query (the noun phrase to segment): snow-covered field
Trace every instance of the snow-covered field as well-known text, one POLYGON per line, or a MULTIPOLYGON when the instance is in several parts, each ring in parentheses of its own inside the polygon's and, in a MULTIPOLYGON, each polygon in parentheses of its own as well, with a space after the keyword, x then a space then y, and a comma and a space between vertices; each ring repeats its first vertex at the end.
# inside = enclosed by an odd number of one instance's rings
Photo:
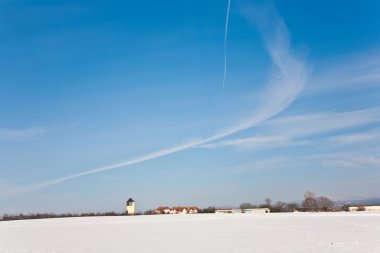
POLYGON ((112 252, 182 252, 216 252, 220 253, 243 252, 374 252, 380 253, 380 213, 361 213, 310 213, 266 214, 213 214, 179 215, 140 216, 130 217, 106 217, 70 218, 35 220, 0 222, 0 252, 99 252, 103 253, 112 252))

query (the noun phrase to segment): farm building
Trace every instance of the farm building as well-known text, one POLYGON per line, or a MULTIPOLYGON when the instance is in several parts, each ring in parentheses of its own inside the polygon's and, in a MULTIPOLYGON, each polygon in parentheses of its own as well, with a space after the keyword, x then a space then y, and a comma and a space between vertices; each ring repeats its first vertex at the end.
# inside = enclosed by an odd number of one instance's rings
POLYGON ((217 209, 216 208, 215 213, 229 213, 233 214, 240 213, 254 214, 265 213, 270 213, 270 209, 268 208, 260 208, 244 209, 240 209, 224 208, 220 208, 222 209, 217 209))
POLYGON ((249 213, 253 214, 260 213, 270 213, 270 209, 268 208, 255 208, 251 209, 244 209, 243 212, 249 214, 249 213))
POLYGON ((347 209, 351 212, 362 211, 375 211, 380 212, 380 206, 351 206, 347 209))

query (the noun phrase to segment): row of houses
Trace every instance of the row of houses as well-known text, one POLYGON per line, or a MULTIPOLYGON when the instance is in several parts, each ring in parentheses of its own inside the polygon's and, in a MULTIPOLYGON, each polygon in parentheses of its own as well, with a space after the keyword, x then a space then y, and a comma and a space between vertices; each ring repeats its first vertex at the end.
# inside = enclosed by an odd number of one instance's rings
MULTIPOLYGON (((198 207, 194 206, 183 206, 171 207, 165 206, 161 206, 153 210, 154 215, 155 214, 195 214, 200 212, 201 211, 198 207)), ((225 213, 229 214, 242 213, 249 213, 253 214, 266 213, 270 213, 270 209, 268 208, 263 208, 243 209, 222 208, 215 210, 215 213, 225 213)))
POLYGON ((198 207, 194 206, 181 206, 171 207, 165 206, 161 206, 153 210, 153 213, 156 214, 195 214, 200 212, 201 211, 198 207))
MULTIPOLYGON (((166 206, 161 206, 153 210, 154 215, 155 214, 193 214, 200 213, 201 209, 195 206, 176 206, 172 207, 166 206)), ((215 210, 215 213, 231 213, 229 214, 236 213, 270 213, 270 209, 268 208, 264 208, 242 209, 224 208, 220 208, 215 210)), ((125 210, 127 215, 134 215, 135 213, 135 201, 131 198, 130 197, 126 203, 126 208, 125 210)))

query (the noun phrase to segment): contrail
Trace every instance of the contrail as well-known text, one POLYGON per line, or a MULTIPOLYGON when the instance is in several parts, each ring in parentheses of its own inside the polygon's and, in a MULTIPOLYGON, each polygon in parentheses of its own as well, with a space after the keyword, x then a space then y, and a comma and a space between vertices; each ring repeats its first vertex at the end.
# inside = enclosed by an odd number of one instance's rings
POLYGON ((230 6, 230 1, 232 0, 228 0, 227 12, 226 17, 225 29, 224 44, 224 66, 223 83, 223 90, 224 92, 226 78, 227 70, 227 44, 228 28, 229 24, 230 6))
POLYGON ((289 34, 283 21, 278 16, 274 19, 268 18, 264 21, 270 23, 271 32, 265 29, 259 29, 262 33, 269 55, 274 65, 271 77, 269 81, 266 85, 266 89, 262 95, 258 107, 252 116, 244 121, 240 122, 233 127, 226 129, 211 136, 183 144, 164 149, 136 158, 81 172, 37 184, 14 191, 13 194, 27 192, 62 183, 66 181, 88 175, 116 169, 124 168, 129 166, 172 154, 221 139, 225 137, 255 126, 279 113, 289 106, 296 98, 304 86, 310 72, 306 63, 299 57, 291 52, 289 34))

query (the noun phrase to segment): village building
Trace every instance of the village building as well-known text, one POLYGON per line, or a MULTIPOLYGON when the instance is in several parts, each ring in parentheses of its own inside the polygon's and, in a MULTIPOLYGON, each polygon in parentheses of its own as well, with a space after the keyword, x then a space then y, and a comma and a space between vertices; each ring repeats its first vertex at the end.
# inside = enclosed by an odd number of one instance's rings
POLYGON ((215 213, 225 213, 229 214, 236 213, 242 213, 241 209, 225 208, 219 208, 215 210, 215 213))
POLYGON ((198 207, 194 206, 183 206, 171 207, 165 206, 161 206, 153 210, 153 213, 156 214, 195 214, 200 212, 200 210, 198 207))
POLYGON ((349 207, 348 208, 349 212, 364 211, 373 211, 380 212, 380 206, 351 206, 349 207))
POLYGON ((130 197, 126 203, 126 214, 129 215, 134 215, 135 213, 135 201, 131 198, 130 197))
POLYGON ((268 208, 254 208, 252 209, 245 209, 244 208, 243 213, 252 214, 266 213, 270 213, 270 209, 268 208))
POLYGON ((259 208, 245 209, 227 208, 220 208, 215 210, 215 213, 220 213, 235 214, 240 213, 253 214, 266 213, 270 213, 270 209, 268 208, 259 208))

